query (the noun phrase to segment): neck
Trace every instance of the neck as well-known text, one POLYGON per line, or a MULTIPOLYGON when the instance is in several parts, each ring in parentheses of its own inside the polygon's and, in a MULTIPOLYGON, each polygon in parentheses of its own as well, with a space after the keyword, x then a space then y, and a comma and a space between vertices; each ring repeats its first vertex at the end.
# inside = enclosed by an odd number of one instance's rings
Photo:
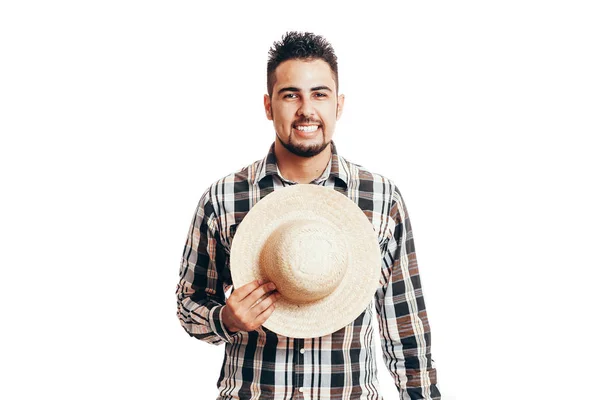
POLYGON ((282 176, 287 180, 300 183, 309 183, 321 176, 324 170, 326 169, 331 157, 331 145, 327 146, 321 153, 312 157, 301 157, 294 154, 285 149, 278 140, 275 140, 275 146, 274 150, 277 161, 277 165, 282 176))

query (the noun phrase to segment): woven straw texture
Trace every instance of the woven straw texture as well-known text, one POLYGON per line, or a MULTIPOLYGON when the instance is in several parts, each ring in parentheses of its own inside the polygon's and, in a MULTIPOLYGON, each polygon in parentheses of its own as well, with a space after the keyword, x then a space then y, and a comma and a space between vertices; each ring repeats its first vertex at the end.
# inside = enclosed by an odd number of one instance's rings
POLYGON ((344 195, 330 188, 308 184, 299 184, 272 192, 256 204, 239 225, 231 247, 230 264, 234 287, 240 287, 256 279, 272 280, 282 295, 278 301, 275 310, 263 326, 281 335, 298 338, 308 338, 328 335, 348 325, 368 307, 379 284, 381 261, 377 236, 369 220, 358 206, 344 195))

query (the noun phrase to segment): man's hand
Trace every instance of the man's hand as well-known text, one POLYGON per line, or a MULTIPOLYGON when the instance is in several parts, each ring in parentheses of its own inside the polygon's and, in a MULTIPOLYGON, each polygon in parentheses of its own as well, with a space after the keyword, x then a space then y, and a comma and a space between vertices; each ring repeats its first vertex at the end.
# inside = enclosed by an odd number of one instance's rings
POLYGON ((275 308, 275 303, 281 294, 275 291, 275 285, 271 282, 264 283, 260 281, 256 280, 238 288, 232 292, 231 296, 227 299, 226 304, 222 311, 222 317, 224 325, 230 332, 245 331, 251 331, 255 330, 263 324, 269 317, 275 308), (261 298, 270 292, 269 295, 261 300, 261 298))

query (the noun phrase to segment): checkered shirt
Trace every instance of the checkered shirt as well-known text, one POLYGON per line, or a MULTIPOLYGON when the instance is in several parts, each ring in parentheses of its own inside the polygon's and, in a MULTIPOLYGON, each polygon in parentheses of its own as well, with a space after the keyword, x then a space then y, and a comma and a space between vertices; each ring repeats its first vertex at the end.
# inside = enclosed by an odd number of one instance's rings
MULTIPOLYGON (((229 263, 229 253, 236 228, 254 205, 270 193, 296 183, 284 179, 278 169, 273 144, 266 157, 213 183, 202 195, 191 223, 180 266, 180 280, 176 290, 178 318, 189 335, 214 345, 225 344, 225 354, 217 385, 219 392, 218 400, 289 400, 293 399, 320 400, 349 400, 358 399, 381 400, 373 340, 373 308, 372 304, 349 325, 327 336, 309 339, 291 338, 279 335, 263 327, 251 332, 240 331, 232 334, 223 326, 222 314, 227 292, 232 285, 229 263)), ((339 156, 332 141, 332 156, 323 174, 311 183, 328 187, 345 195, 357 204, 371 222, 378 237, 381 255, 381 278, 373 300, 379 327, 384 361, 396 384, 400 399, 441 399, 430 349, 431 342, 430 329, 421 286, 410 221, 403 198, 393 182, 339 156)), ((195 397, 204 398, 199 391, 195 397)))

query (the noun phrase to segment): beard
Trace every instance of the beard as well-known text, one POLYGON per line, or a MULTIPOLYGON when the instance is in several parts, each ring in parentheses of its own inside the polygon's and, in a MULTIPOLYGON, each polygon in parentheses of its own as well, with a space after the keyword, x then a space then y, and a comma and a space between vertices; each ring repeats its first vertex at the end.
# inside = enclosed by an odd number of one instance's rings
POLYGON ((291 134, 287 141, 282 140, 280 136, 277 134, 277 138, 283 147, 291 153, 298 156, 302 157, 307 158, 313 157, 319 154, 326 149, 330 142, 326 142, 324 136, 322 141, 324 142, 310 145, 300 145, 292 142, 291 134))

